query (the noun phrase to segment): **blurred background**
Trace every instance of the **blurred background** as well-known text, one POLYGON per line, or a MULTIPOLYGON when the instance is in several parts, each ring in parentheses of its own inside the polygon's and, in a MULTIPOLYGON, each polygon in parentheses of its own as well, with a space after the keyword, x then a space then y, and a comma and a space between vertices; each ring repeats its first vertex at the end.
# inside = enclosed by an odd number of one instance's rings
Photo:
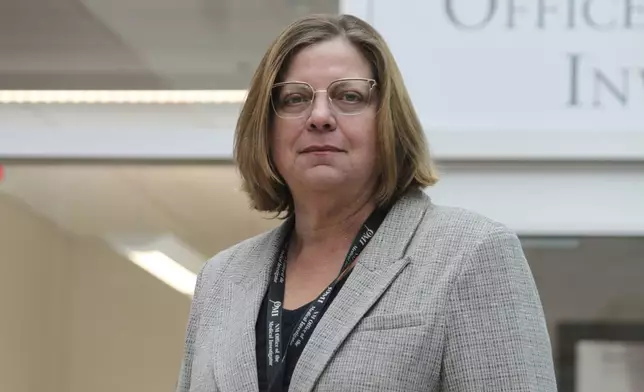
POLYGON ((311 13, 352 13, 372 23, 388 40, 401 68, 443 176, 440 183, 427 191, 436 203, 470 208, 507 224, 519 233, 540 291, 549 326, 562 391, 643 391, 644 347, 644 19, 644 1, 541 2, 513 0, 474 3, 454 0, 441 2, 365 0, 0 0, 0 391, 109 392, 172 390, 177 378, 194 279, 203 262, 221 250, 280 223, 250 210, 232 163, 232 138, 236 117, 254 69, 273 38, 293 19, 311 13))

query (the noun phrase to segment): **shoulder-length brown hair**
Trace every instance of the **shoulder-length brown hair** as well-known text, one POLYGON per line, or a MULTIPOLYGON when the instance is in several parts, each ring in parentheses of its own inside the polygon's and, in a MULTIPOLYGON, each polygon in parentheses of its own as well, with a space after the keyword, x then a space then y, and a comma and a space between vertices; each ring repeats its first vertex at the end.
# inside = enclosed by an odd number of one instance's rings
POLYGON ((270 139, 271 125, 274 114, 270 101, 271 87, 281 79, 293 56, 304 48, 317 43, 341 37, 349 41, 359 50, 372 66, 373 77, 377 82, 379 98, 377 116, 377 137, 379 182, 374 196, 379 205, 390 204, 412 187, 426 187, 435 184, 439 177, 430 156, 422 127, 410 99, 398 67, 385 41, 375 29, 363 20, 349 15, 313 15, 299 19, 285 28, 265 53, 254 75, 237 123, 234 147, 234 158, 242 179, 242 189, 250 196, 252 207, 257 210, 279 214, 285 213, 287 217, 293 214, 294 209, 292 196, 285 182, 275 168, 271 158, 270 139))

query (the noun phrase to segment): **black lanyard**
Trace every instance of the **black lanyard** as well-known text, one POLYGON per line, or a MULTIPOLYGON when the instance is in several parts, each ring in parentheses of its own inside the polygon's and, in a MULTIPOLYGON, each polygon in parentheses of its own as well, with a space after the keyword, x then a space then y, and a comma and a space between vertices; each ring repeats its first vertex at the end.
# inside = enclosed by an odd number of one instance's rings
POLYGON ((299 357, 328 304, 329 297, 339 281, 351 270, 357 257, 366 246, 380 226, 387 214, 387 210, 376 209, 369 217, 362 226, 349 249, 339 275, 308 307, 296 325, 290 337, 282 337, 283 328, 282 317, 285 283, 286 262, 289 242, 285 241, 277 261, 272 270, 268 292, 267 321, 266 325, 267 347, 267 375, 270 391, 281 390, 284 381, 285 361, 287 352, 295 352, 299 357), (287 348, 283 343, 286 339, 289 339, 287 348))

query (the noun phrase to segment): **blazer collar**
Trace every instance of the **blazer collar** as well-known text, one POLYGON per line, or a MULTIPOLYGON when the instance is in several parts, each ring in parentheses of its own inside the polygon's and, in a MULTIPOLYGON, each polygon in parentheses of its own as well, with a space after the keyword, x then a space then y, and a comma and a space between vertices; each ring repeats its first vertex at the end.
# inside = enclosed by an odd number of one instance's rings
POLYGON ((371 271, 375 271, 382 268, 386 268, 391 262, 403 258, 410 242, 418 226, 431 204, 430 197, 420 190, 415 189, 408 192, 399 199, 392 207, 379 229, 363 252, 359 257, 359 263, 371 271))

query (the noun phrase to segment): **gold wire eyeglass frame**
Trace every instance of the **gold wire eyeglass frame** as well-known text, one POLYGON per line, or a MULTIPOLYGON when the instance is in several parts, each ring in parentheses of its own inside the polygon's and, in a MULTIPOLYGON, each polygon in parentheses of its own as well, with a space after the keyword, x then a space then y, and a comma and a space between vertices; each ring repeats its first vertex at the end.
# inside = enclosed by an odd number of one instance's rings
POLYGON ((271 88, 271 105, 275 114, 280 118, 291 119, 296 119, 304 117, 310 112, 318 93, 326 93, 335 83, 347 81, 364 81, 369 83, 369 93, 367 99, 367 103, 364 108, 357 112, 345 113, 338 109, 334 103, 332 98, 327 94, 327 98, 329 102, 329 106, 338 114, 350 116, 353 115, 358 115, 364 112, 364 111, 371 103, 371 99, 373 95, 373 90, 377 85, 376 80, 369 78, 342 78, 333 81, 324 89, 315 90, 309 83, 298 81, 291 81, 276 83, 271 88), (312 92, 313 97, 306 108, 300 114, 294 115, 280 115, 275 105, 273 94, 273 90, 277 87, 292 84, 298 84, 308 86, 312 92))

